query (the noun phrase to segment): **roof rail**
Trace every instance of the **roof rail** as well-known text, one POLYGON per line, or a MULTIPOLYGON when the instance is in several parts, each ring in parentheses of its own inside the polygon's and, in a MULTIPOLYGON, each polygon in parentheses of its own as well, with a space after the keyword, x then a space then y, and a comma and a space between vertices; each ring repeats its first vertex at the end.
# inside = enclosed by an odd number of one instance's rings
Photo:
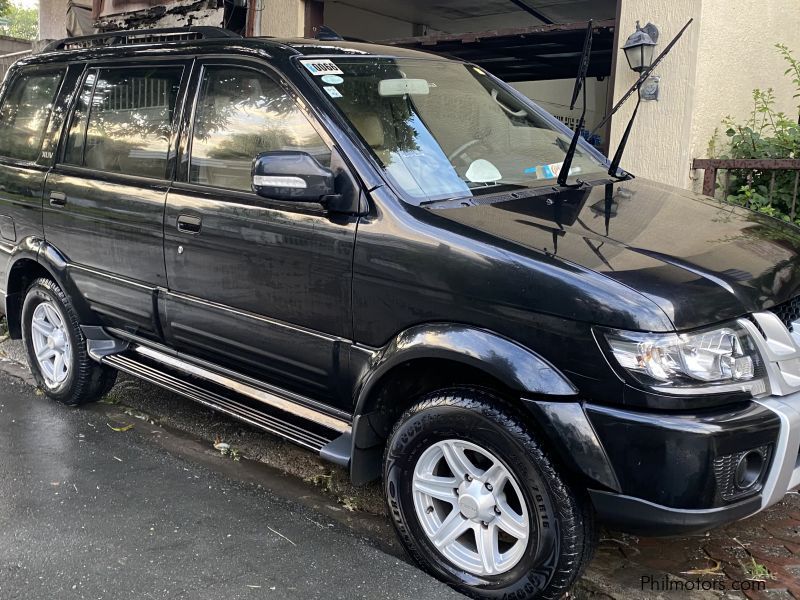
POLYGON ((44 48, 42 52, 91 48, 115 45, 141 44, 190 40, 211 39, 242 38, 241 36, 231 31, 217 27, 205 26, 194 26, 192 27, 153 29, 139 29, 114 31, 53 41, 44 48))

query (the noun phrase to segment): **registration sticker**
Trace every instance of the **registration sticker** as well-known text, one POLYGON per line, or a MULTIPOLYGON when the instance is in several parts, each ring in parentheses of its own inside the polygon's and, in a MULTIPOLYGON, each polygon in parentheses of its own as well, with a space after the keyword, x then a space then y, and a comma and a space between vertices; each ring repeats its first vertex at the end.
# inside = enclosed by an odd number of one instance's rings
POLYGON ((315 59, 313 60, 300 60, 301 64, 314 76, 334 75, 342 75, 343 73, 333 61, 329 59, 315 59))
POLYGON ((332 98, 340 98, 343 96, 336 87, 332 86, 324 86, 324 89, 328 95, 332 98))

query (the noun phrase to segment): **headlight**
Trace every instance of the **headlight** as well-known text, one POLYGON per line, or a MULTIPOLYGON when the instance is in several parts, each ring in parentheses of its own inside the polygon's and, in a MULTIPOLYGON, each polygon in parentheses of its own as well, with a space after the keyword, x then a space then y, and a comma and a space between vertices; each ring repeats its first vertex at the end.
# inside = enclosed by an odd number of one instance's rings
POLYGON ((617 363, 639 382, 658 391, 677 394, 746 391, 758 396, 767 391, 766 381, 759 375, 761 359, 749 334, 737 323, 721 327, 684 334, 670 333, 647 333, 607 330, 602 333, 617 363))

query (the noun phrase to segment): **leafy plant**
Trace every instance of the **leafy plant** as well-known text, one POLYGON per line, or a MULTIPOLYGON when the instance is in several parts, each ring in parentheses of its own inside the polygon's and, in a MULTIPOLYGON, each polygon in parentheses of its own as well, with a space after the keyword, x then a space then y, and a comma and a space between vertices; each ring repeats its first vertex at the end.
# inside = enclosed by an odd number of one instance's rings
POLYGON ((28 40, 35 40, 38 36, 38 8, 27 8, 16 4, 8 0, 0 0, 0 18, 9 24, 0 27, 0 34, 16 38, 28 40))
MULTIPOLYGON (((738 122, 730 116, 722 120, 728 140, 728 150, 720 154, 720 158, 743 159, 787 159, 800 158, 800 125, 797 118, 776 110, 774 89, 753 89, 753 110, 744 122, 738 122)), ((797 171, 756 170, 730 170, 728 186, 722 191, 729 202, 747 206, 759 212, 787 221, 792 222, 793 201, 797 171)), ((776 44, 776 48, 790 66, 783 74, 791 78, 797 93, 792 97, 800 99, 800 60, 796 59, 788 47, 782 44, 776 44)), ((716 129, 708 147, 709 155, 713 157, 719 150, 716 129)), ((794 222, 800 226, 800 200, 795 207, 794 222)))

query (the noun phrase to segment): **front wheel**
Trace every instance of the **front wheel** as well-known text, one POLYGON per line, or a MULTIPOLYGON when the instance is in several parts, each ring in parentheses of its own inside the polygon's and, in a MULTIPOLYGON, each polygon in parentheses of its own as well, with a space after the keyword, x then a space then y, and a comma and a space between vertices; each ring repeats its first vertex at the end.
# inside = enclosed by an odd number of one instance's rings
POLYGON ((385 490, 393 523, 407 551, 425 570, 474 598, 554 599, 563 596, 589 562, 596 542, 593 517, 585 501, 571 490, 521 420, 492 393, 479 389, 455 388, 432 393, 402 416, 388 441, 384 469, 385 490))
POLYGON ((49 279, 41 278, 34 281, 28 289, 22 308, 22 333, 31 371, 36 382, 48 397, 69 405, 78 405, 98 399, 111 389, 116 379, 116 371, 92 361, 87 352, 85 338, 80 328, 78 318, 70 299, 56 283, 49 279))

